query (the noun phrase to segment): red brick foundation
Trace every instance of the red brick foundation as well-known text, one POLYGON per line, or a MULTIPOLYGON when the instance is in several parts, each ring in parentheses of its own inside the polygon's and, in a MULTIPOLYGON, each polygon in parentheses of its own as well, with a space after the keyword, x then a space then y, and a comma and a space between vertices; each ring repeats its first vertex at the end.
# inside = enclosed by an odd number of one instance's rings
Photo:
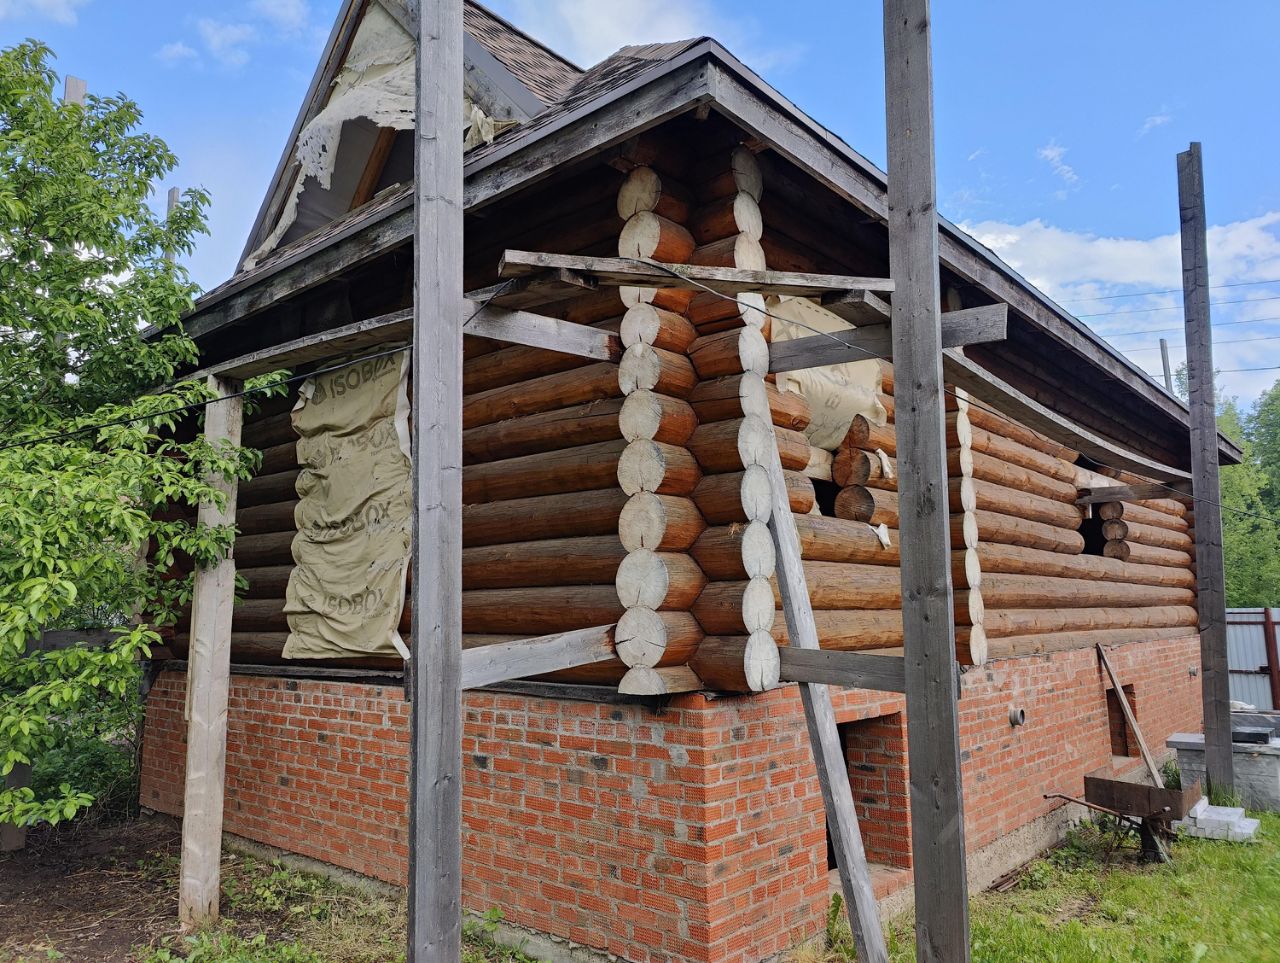
MULTIPOLYGON (((823 812, 798 699, 794 687, 751 698, 681 697, 659 713, 637 705, 607 705, 484 692, 467 692, 464 752, 465 904, 475 911, 500 906, 509 922, 635 961, 675 960, 756 963, 815 935, 822 926, 829 885, 823 812)), ((407 707, 398 688, 235 675, 229 711, 226 827, 227 831, 399 884, 407 874, 407 707)), ((1083 774, 1112 762, 1104 678, 1092 649, 997 662, 964 675, 961 712, 968 847, 977 850, 1050 811, 1044 792, 1081 793, 1083 774), (1026 725, 1015 729, 1007 717, 1012 706, 1026 710, 1026 725)), ((835 698, 871 856, 897 866, 910 866, 902 698, 850 691, 835 698)), ((1197 638, 1117 648, 1111 656, 1120 677, 1135 688, 1139 722, 1153 750, 1172 732, 1200 728, 1197 638)), ((141 804, 180 815, 184 756, 184 676, 164 672, 148 698, 141 804)))

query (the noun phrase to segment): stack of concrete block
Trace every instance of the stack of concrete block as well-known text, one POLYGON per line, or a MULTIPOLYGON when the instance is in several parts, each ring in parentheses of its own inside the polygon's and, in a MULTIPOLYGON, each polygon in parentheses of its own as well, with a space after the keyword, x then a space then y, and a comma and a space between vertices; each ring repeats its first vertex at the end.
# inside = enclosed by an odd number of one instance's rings
POLYGON ((1177 829, 1193 837, 1227 840, 1234 842, 1249 842, 1254 840, 1259 826, 1259 819, 1247 817, 1243 808, 1210 805, 1207 799, 1203 798, 1196 803, 1183 820, 1174 821, 1172 825, 1177 829))

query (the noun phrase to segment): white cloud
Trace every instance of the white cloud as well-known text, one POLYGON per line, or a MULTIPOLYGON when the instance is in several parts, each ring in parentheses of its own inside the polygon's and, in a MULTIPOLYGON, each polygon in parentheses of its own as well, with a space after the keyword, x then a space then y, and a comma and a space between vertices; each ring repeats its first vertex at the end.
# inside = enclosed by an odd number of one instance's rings
POLYGON ((156 58, 165 63, 171 65, 184 61, 198 59, 198 54, 194 49, 182 41, 176 41, 163 45, 155 54, 156 58))
MULTIPOLYGON (((1058 144, 1054 139, 1050 143, 1037 150, 1037 156, 1048 163, 1054 174, 1060 178, 1068 185, 1074 185, 1079 181, 1079 177, 1072 167, 1064 162, 1063 159, 1068 149, 1058 144)), ((1065 197, 1064 192, 1060 191, 1056 195, 1060 200, 1065 197)))
POLYGON ((972 162, 984 156, 989 153, 987 147, 981 147, 971 152, 967 157, 968 162, 972 162))
POLYGON ((89 0, 0 0, 0 20, 30 17, 48 19, 67 25, 74 25, 77 21, 77 9, 85 5, 89 0))
POLYGON ((249 59, 249 53, 246 45, 258 38, 255 28, 248 24, 238 23, 227 23, 207 18, 203 18, 198 21, 197 26, 206 48, 213 57, 225 65, 231 67, 243 66, 249 59))
POLYGON ((296 33, 306 26, 310 18, 310 10, 308 0, 252 0, 250 7, 254 14, 272 24, 284 33, 296 33))
POLYGON ((1167 108, 1162 108, 1161 111, 1146 118, 1136 134, 1139 138, 1144 136, 1156 128, 1170 123, 1173 119, 1172 115, 1168 112, 1167 108))
POLYGON ((599 0, 513 0, 518 26, 581 66, 590 66, 624 46, 710 36, 723 42, 753 68, 763 70, 794 59, 800 52, 759 45, 754 41, 759 32, 749 18, 729 18, 718 13, 709 0, 631 0, 627 3, 606 3, 599 0))
MULTIPOLYGON (((1019 224, 991 221, 961 223, 962 228, 991 249, 1027 279, 1075 313, 1151 373, 1159 369, 1158 339, 1167 338, 1178 362, 1182 353, 1180 240, 1177 233, 1148 238, 1110 237, 1059 228, 1038 219, 1019 224)), ((1215 341, 1224 342, 1215 351, 1215 365, 1222 371, 1227 392, 1250 399, 1275 382, 1279 371, 1235 372, 1231 369, 1263 367, 1280 363, 1280 343, 1243 340, 1280 335, 1280 320, 1257 320, 1280 318, 1280 283, 1260 283, 1280 280, 1280 210, 1252 218, 1210 228, 1208 235, 1215 341)))

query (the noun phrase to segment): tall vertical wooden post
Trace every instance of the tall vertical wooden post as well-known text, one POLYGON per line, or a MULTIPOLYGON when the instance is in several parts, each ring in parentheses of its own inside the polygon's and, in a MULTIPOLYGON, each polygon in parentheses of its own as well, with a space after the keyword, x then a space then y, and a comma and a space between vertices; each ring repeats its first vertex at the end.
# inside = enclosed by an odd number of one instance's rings
POLYGON ((970 959, 965 842, 957 710, 958 669, 956 660, 943 389, 929 1, 925 0, 884 0, 888 162, 888 221, 891 274, 895 284, 892 312, 900 513, 900 545, 917 948, 917 960, 962 963, 970 959))
POLYGON ((463 41, 462 0, 419 0, 416 103, 414 339, 413 350, 413 431, 415 518, 412 560, 412 711, 408 959, 413 963, 445 963, 461 959, 461 444, 463 265, 463 41))
POLYGON ((1195 536, 1197 587, 1202 667, 1201 675, 1206 754, 1206 775, 1210 786, 1230 791, 1234 784, 1232 749, 1218 451, 1207 250, 1207 228, 1200 143, 1194 142, 1177 157, 1189 401, 1191 462, 1195 503, 1195 536))
POLYGON ((1264 641, 1267 658, 1267 667, 1273 710, 1280 710, 1280 647, 1277 643, 1276 625, 1272 608, 1266 606, 1263 610, 1264 641))
POLYGON ((1167 393, 1173 394, 1174 390, 1174 386, 1167 339, 1161 337, 1159 344, 1161 355, 1164 382, 1167 393))
MULTIPOLYGON (((231 550, 216 566, 198 569, 194 584, 189 635, 187 683, 188 727, 178 919, 186 931, 218 917, 225 778, 227 714, 235 567, 231 550)), ((242 398, 230 397, 240 390, 239 382, 210 377, 208 386, 222 398, 205 406, 205 439, 214 445, 239 445, 242 434, 242 398)), ((234 524, 238 486, 234 480, 214 480, 226 495, 223 507, 203 502, 197 512, 200 527, 234 524)))

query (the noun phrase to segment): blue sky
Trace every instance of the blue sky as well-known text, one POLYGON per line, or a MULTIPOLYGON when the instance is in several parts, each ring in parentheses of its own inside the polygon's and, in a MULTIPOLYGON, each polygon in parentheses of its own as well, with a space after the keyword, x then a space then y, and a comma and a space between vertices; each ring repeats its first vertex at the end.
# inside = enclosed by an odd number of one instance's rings
MULTIPOLYGON (((1276 380, 1277 371, 1236 371, 1280 364, 1280 125, 1274 123, 1276 36, 1280 35, 1280 5, 1268 0, 1240 0, 1230 6, 1178 0, 1046 4, 995 0, 935 0, 933 6, 939 196, 943 210, 1150 371, 1159 371, 1158 337, 1169 337, 1176 362, 1182 357, 1181 331, 1178 294, 1132 295, 1180 286, 1174 154, 1194 138, 1204 143, 1213 276, 1215 308, 1218 365, 1228 391, 1247 401, 1276 380)), ((147 128, 167 140, 184 162, 172 184, 205 186, 213 193, 212 233, 189 263, 196 280, 210 288, 231 272, 338 7, 338 0, 0 0, 0 46, 32 35, 54 47, 58 70, 85 77, 94 93, 126 92, 144 107, 147 128)), ((884 163, 883 80, 880 4, 871 0, 624 0, 492 0, 493 9, 586 66, 625 43, 707 34, 714 35, 788 97, 879 165, 884 163)))

